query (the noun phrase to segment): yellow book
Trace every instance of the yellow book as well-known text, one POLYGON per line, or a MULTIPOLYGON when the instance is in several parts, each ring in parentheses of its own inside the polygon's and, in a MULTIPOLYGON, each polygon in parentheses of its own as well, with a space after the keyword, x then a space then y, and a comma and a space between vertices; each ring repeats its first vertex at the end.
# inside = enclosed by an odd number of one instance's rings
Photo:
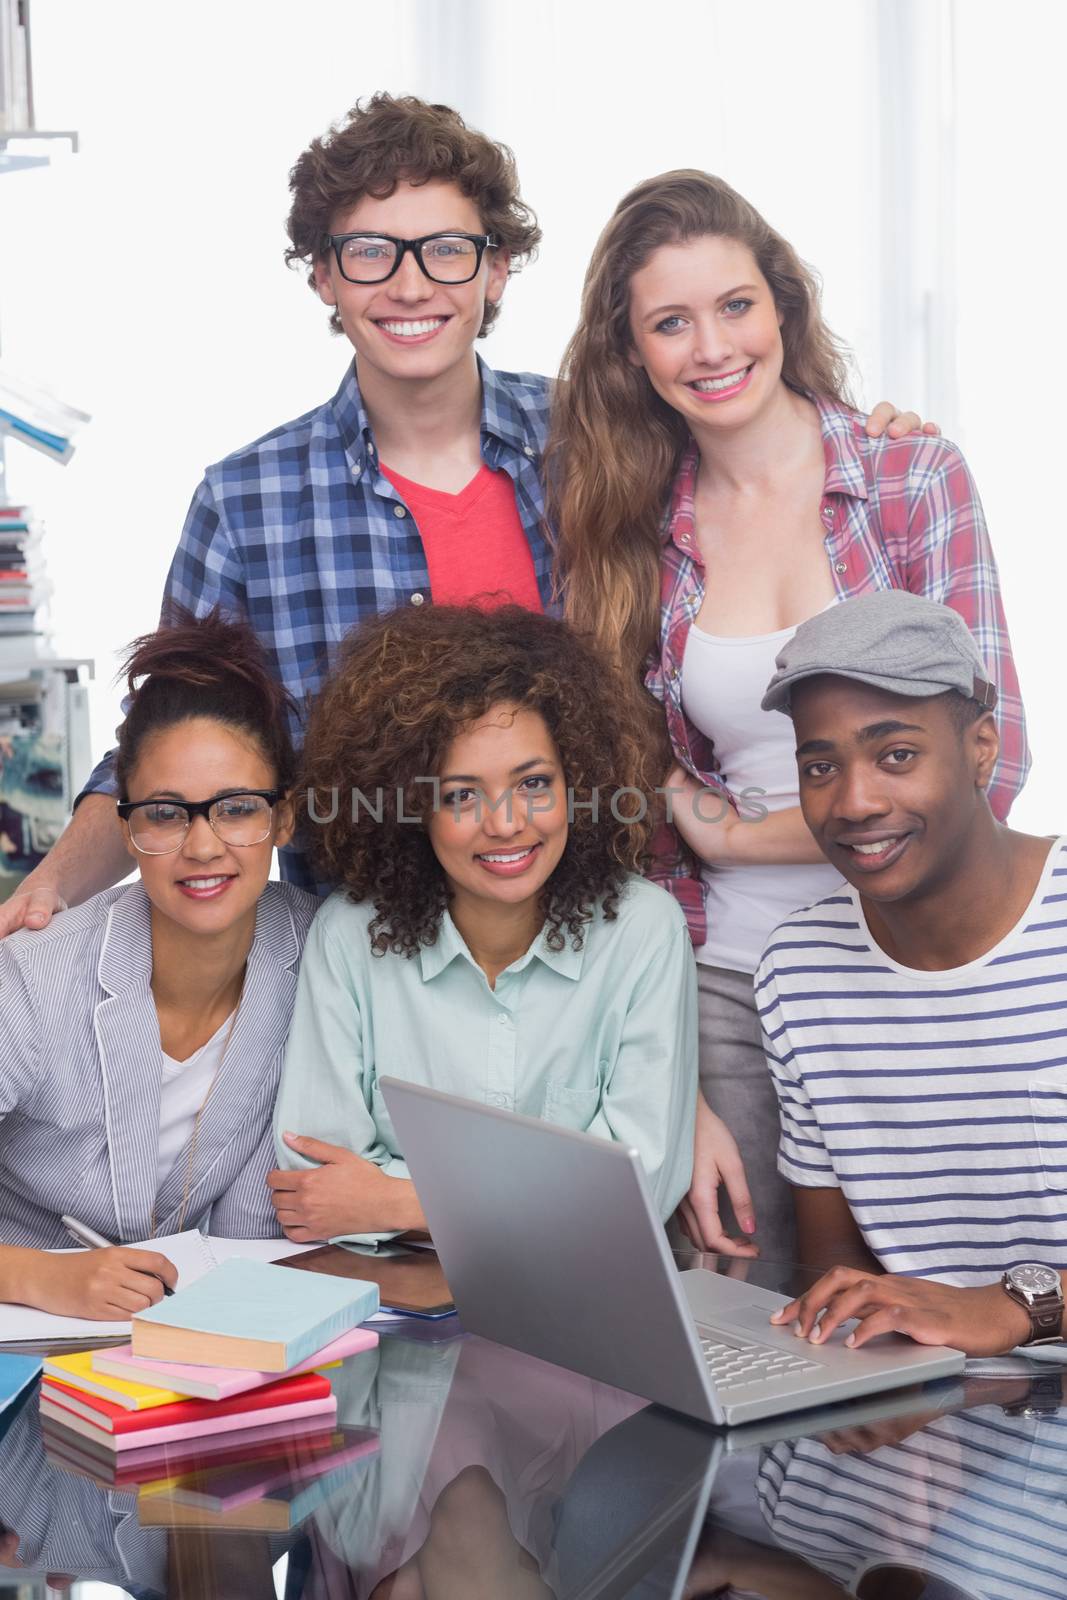
POLYGON ((44 1373, 74 1388, 96 1396, 131 1411, 140 1411, 184 1400, 188 1397, 174 1391, 99 1373, 92 1368, 92 1350, 79 1352, 45 1359, 43 1365, 44 1373))

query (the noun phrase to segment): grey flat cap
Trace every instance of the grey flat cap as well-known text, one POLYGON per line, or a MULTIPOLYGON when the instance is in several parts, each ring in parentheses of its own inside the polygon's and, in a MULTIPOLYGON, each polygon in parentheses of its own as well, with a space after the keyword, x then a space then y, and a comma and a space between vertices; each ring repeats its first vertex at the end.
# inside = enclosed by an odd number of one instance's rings
POLYGON ((900 695, 926 698, 953 689, 992 711, 998 698, 975 641, 961 616, 951 608, 902 590, 888 590, 837 603, 802 624, 776 657, 776 671, 762 700, 762 709, 790 712, 792 685, 812 676, 831 673, 900 695))

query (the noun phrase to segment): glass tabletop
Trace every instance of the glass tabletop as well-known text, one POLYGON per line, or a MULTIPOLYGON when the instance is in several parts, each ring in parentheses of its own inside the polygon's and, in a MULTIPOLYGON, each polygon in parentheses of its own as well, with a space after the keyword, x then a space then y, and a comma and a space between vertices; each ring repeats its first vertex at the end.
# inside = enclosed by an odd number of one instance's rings
MULTIPOLYGON (((845 1593, 872 1600, 1062 1596, 1067 1562, 1067 1418, 1062 1367, 993 1378, 966 1376, 805 1416, 800 1412, 760 1425, 760 1434, 710 1428, 596 1382, 469 1335, 447 1319, 381 1324, 379 1344, 328 1373, 338 1402, 336 1422, 249 1442, 219 1437, 156 1451, 107 1452, 39 1415, 36 1393, 0 1419, 0 1597, 43 1597, 60 1588, 80 1600, 114 1597, 278 1597, 282 1600, 677 1600, 714 1595, 810 1600, 845 1593)), ((741 1263, 678 1252, 679 1265, 720 1269, 785 1293, 800 1290, 813 1275, 785 1264, 741 1263)))

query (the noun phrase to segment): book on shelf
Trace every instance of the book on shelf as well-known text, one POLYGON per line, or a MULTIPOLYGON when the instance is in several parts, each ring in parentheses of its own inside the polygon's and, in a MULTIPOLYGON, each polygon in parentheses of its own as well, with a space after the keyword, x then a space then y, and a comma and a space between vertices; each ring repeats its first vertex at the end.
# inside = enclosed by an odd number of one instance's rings
POLYGON ((48 580, 42 549, 42 530, 29 507, 18 505, 0 506, 0 633, 33 633, 42 631, 47 619, 47 609, 52 587, 48 580))
POLYGON ((294 1296, 292 1275, 282 1267, 256 1260, 233 1258, 221 1264, 198 1281, 132 1318, 132 1347, 134 1355, 198 1365, 226 1366, 272 1373, 285 1372, 302 1363, 328 1343, 378 1312, 378 1288, 374 1284, 309 1274, 294 1296))

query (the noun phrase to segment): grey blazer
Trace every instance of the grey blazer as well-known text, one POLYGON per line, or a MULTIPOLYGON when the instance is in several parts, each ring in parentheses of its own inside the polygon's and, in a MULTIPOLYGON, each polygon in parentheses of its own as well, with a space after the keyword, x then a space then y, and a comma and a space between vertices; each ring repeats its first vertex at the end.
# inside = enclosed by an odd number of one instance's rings
MULTIPOLYGON (((0 944, 0 1243, 45 1248, 70 1244, 58 1217, 70 1213, 118 1243, 148 1238, 154 1204, 157 1235, 176 1231, 188 1166, 181 1154, 156 1195, 162 1057, 157 1014, 151 993, 150 904, 142 885, 108 890, 35 932, 19 931, 0 944)), ((258 904, 241 1005, 218 1079, 202 1115, 184 1227, 200 1226, 221 1236, 260 1237, 280 1235, 264 1178, 275 1163, 271 1117, 295 996, 300 955, 318 901, 290 885, 270 882, 258 904)))

